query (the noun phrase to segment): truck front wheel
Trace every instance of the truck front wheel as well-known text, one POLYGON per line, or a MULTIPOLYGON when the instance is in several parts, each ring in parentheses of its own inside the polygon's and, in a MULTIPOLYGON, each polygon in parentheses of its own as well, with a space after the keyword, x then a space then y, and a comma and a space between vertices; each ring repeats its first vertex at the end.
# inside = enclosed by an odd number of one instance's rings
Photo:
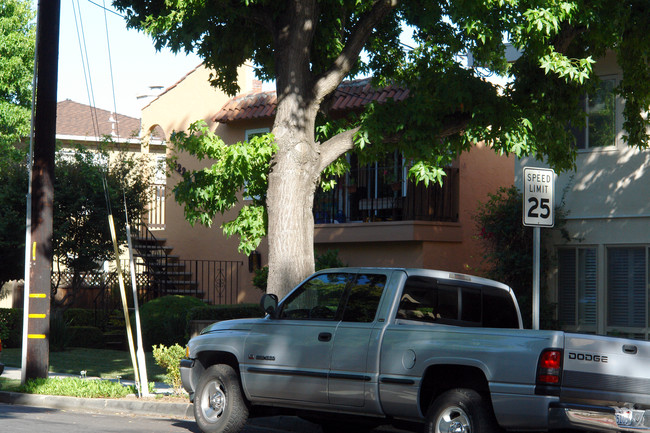
POLYGON ((425 433, 494 433, 500 430, 489 404, 482 395, 471 389, 457 388, 445 392, 435 399, 427 411, 425 433))
POLYGON ((224 364, 218 364, 210 367, 202 374, 195 393, 194 410, 195 420, 203 433, 236 433, 242 430, 248 418, 248 409, 242 391, 237 373, 231 366, 224 364))

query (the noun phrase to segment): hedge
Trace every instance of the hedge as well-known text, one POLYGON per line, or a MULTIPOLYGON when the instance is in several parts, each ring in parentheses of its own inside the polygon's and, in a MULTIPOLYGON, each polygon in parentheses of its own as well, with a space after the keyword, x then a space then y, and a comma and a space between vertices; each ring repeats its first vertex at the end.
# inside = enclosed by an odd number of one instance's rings
POLYGON ((186 338, 188 340, 191 332, 190 323, 194 320, 210 320, 215 322, 225 320, 245 318, 259 318, 264 317, 265 314, 259 304, 237 304, 235 305, 228 305, 208 306, 196 307, 190 310, 188 314, 188 318, 186 328, 186 338))
POLYGON ((2 340, 3 347, 12 348, 21 347, 22 337, 22 333, 23 309, 12 309, 0 308, 0 337, 2 340))
POLYGON ((66 329, 70 334, 70 338, 67 346, 74 347, 101 349, 105 348, 105 338, 102 332, 98 327, 92 326, 70 326, 66 329))

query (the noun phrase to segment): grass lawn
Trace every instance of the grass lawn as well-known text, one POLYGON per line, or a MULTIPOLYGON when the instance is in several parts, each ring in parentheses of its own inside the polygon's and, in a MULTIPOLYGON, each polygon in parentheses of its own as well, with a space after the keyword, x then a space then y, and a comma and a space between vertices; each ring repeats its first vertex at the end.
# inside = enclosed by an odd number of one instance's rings
MULTIPOLYGON (((133 380, 134 376, 130 353, 125 351, 101 349, 71 348, 61 352, 49 352, 49 372, 79 375, 82 370, 87 370, 87 377, 97 377, 105 379, 115 379, 119 376, 123 379, 133 380)), ((163 382, 166 371, 155 363, 152 352, 145 352, 148 381, 163 382)), ((9 367, 20 367, 22 354, 21 348, 2 348, 2 362, 9 367)))

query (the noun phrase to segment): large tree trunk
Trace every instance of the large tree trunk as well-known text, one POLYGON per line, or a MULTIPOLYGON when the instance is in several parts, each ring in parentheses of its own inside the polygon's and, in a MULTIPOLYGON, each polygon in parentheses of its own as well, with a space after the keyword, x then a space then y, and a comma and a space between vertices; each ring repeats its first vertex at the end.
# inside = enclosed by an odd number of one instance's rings
POLYGON ((268 291, 282 297, 298 283, 314 271, 313 235, 314 223, 312 210, 315 187, 315 154, 310 150, 305 138, 284 134, 276 137, 279 149, 274 159, 269 179, 269 186, 267 198, 268 217, 269 265, 268 291))
POLYGON ((314 29, 317 24, 318 6, 316 0, 290 0, 286 12, 274 24, 277 106, 273 130, 278 150, 271 163, 267 196, 269 256, 269 271, 267 291, 282 297, 301 281, 314 271, 314 256, 313 245, 314 223, 312 210, 314 195, 322 171, 337 158, 353 147, 352 137, 356 129, 345 132, 323 143, 316 143, 314 139, 316 115, 323 99, 334 91, 352 67, 373 28, 397 4, 397 0, 377 0, 371 9, 359 21, 342 52, 328 71, 316 77, 312 75, 310 53, 314 29))

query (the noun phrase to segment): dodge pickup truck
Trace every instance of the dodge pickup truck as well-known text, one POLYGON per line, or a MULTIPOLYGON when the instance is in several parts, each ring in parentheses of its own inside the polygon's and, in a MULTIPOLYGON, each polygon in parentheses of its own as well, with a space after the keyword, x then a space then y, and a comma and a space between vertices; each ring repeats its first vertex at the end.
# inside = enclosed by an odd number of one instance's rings
POLYGON ((272 295, 263 295, 261 303, 267 314, 265 318, 225 321, 212 324, 188 342, 187 356, 180 364, 182 383, 194 403, 195 419, 202 432, 239 432, 249 418, 269 408, 291 412, 320 424, 325 432, 362 431, 382 423, 404 424, 433 433, 475 433, 514 430, 543 431, 569 429, 596 431, 650 431, 650 342, 551 331, 522 329, 521 315, 513 291, 504 284, 472 276, 425 269, 345 268, 323 270, 309 277, 280 301, 272 295))

